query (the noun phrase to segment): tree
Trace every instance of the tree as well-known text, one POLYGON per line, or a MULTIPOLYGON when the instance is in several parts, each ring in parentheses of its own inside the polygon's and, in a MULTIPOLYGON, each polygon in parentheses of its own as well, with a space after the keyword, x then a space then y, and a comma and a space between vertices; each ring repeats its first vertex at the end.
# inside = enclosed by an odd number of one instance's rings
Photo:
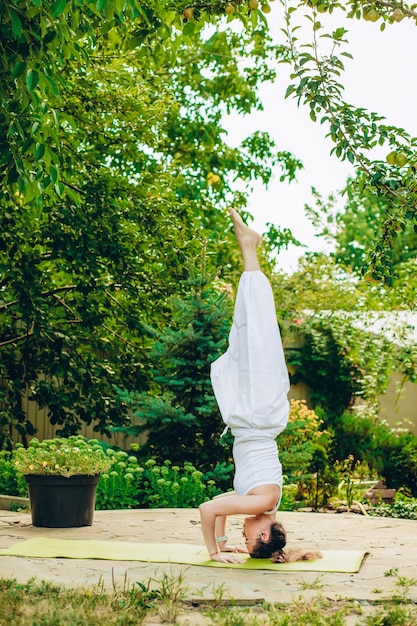
POLYGON ((290 62, 293 68, 292 81, 285 95, 297 98, 298 104, 305 104, 310 110, 310 116, 312 120, 326 126, 328 135, 334 144, 331 152, 342 160, 347 160, 357 167, 356 185, 360 193, 365 190, 383 199, 384 214, 374 234, 374 238, 367 250, 365 273, 369 273, 375 280, 383 280, 392 285, 391 251, 399 229, 407 228, 408 222, 413 229, 417 227, 417 215, 415 209, 417 199, 415 181, 417 159, 416 140, 403 129, 385 125, 381 115, 344 102, 341 78, 344 68, 344 59, 352 56, 345 49, 347 29, 342 26, 327 33, 322 14, 327 12, 344 11, 348 19, 364 19, 374 22, 381 20, 381 31, 386 25, 406 18, 417 22, 416 6, 388 1, 364 3, 352 0, 343 3, 331 0, 303 0, 299 2, 283 2, 285 9, 285 30, 290 52, 290 62), (298 41, 298 24, 296 20, 301 11, 307 11, 306 17, 311 25, 311 42, 298 41), (374 146, 387 146, 386 161, 371 158, 374 146), (323 54, 320 45, 329 44, 323 54))
POLYGON ((244 35, 219 31, 203 37, 198 28, 186 35, 172 25, 182 23, 178 15, 161 3, 127 4, 121 13, 116 3, 97 5, 58 2, 39 5, 28 2, 6 2, 1 6, 2 59, 6 78, 0 89, 3 172, 0 193, 2 239, 0 245, 0 321, 2 428, 6 439, 15 425, 23 438, 34 431, 22 408, 22 394, 29 388, 33 400, 49 411, 50 419, 65 435, 77 430, 82 422, 93 423, 101 433, 127 420, 127 408, 115 394, 115 385, 143 391, 150 386, 147 325, 163 327, 171 312, 170 295, 182 293, 187 262, 200 254, 202 240, 209 236, 213 253, 208 265, 222 265, 228 273, 236 267, 235 254, 217 244, 231 237, 229 221, 220 210, 229 201, 244 208, 245 196, 233 191, 233 179, 268 181, 274 166, 281 163, 284 175, 293 176, 294 160, 279 152, 266 134, 255 133, 238 148, 228 147, 220 122, 222 107, 248 112, 259 105, 255 92, 257 81, 274 77, 268 58, 277 54, 261 28, 244 35), (262 58, 262 70, 255 73, 251 62, 262 58), (253 49, 251 60, 246 60, 247 49, 253 49))
MULTIPOLYGON (((355 180, 348 180, 346 186, 341 193, 341 197, 344 201, 344 206, 340 207, 335 195, 331 195, 325 202, 314 189, 316 207, 306 207, 308 214, 318 231, 319 236, 324 237, 335 246, 335 252, 330 254, 340 266, 351 269, 360 276, 363 274, 366 263, 367 252, 371 247, 375 237, 375 233, 381 229, 385 220, 392 209, 385 197, 366 189, 359 191, 355 180)), ((417 233, 410 222, 405 221, 398 225, 392 244, 391 249, 388 253, 390 271, 393 277, 393 283, 398 283, 398 274, 407 262, 416 258, 417 250, 417 233)))
POLYGON ((321 254, 305 254, 301 259, 297 271, 289 276, 283 273, 275 273, 273 277, 273 287, 279 317, 283 320, 284 343, 288 343, 287 360, 296 370, 291 379, 292 383, 305 382, 310 389, 313 406, 320 406, 326 410, 330 420, 334 421, 360 397, 365 402, 372 413, 376 410, 378 397, 386 391, 391 375, 394 371, 401 372, 403 382, 416 380, 416 344, 413 340, 404 314, 413 310, 416 282, 412 267, 414 260, 401 263, 399 275, 392 287, 374 281, 370 282, 361 280, 357 273, 339 261, 336 254, 329 255, 321 254), (298 338, 297 348, 291 340, 292 334, 298 338))
MULTIPOLYGON (((2 237, 0 251, 0 331, 3 429, 7 437, 14 423, 23 437, 34 430, 21 409, 21 393, 28 387, 37 403, 49 408, 51 418, 66 434, 77 429, 81 421, 93 421, 101 431, 126 419, 126 408, 115 400, 114 384, 145 390, 149 387, 146 323, 161 327, 170 314, 170 295, 182 289, 186 259, 198 256, 201 240, 209 236, 213 255, 209 262, 221 266, 224 277, 236 271, 235 256, 219 243, 229 239, 231 231, 221 210, 229 201, 244 211, 246 199, 234 181, 241 180, 248 186, 258 177, 266 184, 278 165, 284 178, 292 179, 300 163, 275 145, 267 134, 256 133, 235 150, 227 145, 221 123, 222 112, 235 110, 243 115, 260 106, 255 90, 260 81, 275 79, 277 60, 295 63, 295 82, 288 90, 310 106, 313 119, 323 110, 323 123, 329 124, 337 156, 358 162, 361 172, 359 183, 385 195, 396 215, 382 226, 383 242, 371 260, 375 277, 389 276, 389 249, 400 220, 413 220, 414 143, 404 131, 380 126, 378 117, 345 105, 336 77, 343 68, 340 58, 320 59, 315 44, 309 53, 297 54, 290 9, 285 13, 289 47, 271 45, 265 17, 254 3, 236 3, 232 13, 223 0, 195 0, 192 7, 181 0, 169 2, 104 1, 6 0, 0 7, 0 51, 2 74, 0 89, 0 158, 2 169, 0 196, 2 237), (362 154, 377 141, 388 144, 394 153, 394 163, 373 163, 362 154)), ((359 10, 353 0, 345 5, 325 1, 324 8, 346 10, 349 19, 359 10)), ((272 228, 270 242, 277 247, 290 241, 290 235, 272 228)), ((322 31, 316 15, 322 7, 311 1, 314 38, 322 31)), ((340 28, 330 36, 336 50, 345 42, 340 28)), ((386 18, 391 3, 383 4, 380 11, 386 18)), ((406 8, 404 15, 414 17, 413 10, 406 8)))
POLYGON ((168 327, 157 335, 151 352, 153 383, 148 393, 121 393, 136 417, 135 424, 126 430, 129 434, 147 432, 147 440, 140 450, 141 455, 161 461, 168 459, 175 464, 187 461, 207 472, 220 462, 230 461, 230 456, 221 443, 220 436, 223 429, 216 401, 212 391, 210 379, 210 363, 226 350, 231 316, 230 294, 219 284, 215 290, 207 276, 192 274, 188 282, 189 293, 174 301, 174 314, 168 327))

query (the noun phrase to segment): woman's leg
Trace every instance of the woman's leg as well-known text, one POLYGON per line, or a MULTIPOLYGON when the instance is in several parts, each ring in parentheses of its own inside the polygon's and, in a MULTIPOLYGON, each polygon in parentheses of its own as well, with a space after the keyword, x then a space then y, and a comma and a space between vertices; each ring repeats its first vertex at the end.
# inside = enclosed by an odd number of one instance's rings
POLYGON ((257 250, 261 237, 257 232, 245 225, 240 215, 233 209, 229 209, 233 222, 235 234, 241 251, 244 267, 244 271, 261 271, 257 254, 257 250))
POLYGON ((232 210, 232 215, 237 239, 241 249, 244 263, 244 271, 241 277, 236 298, 233 322, 229 338, 229 347, 225 354, 212 364, 211 376, 214 391, 223 419, 232 429, 244 428, 259 432, 262 436, 278 435, 285 427, 288 417, 288 399, 289 381, 279 329, 277 322, 272 290, 267 278, 260 270, 256 250, 260 238, 258 234, 244 225, 240 217, 232 210))

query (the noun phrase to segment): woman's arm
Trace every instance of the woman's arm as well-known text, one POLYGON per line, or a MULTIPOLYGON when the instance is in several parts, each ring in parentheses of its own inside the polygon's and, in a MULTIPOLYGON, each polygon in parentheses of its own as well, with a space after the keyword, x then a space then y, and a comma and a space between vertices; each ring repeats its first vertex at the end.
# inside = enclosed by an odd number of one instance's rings
POLYGON ((199 508, 203 535, 207 549, 212 560, 224 562, 239 563, 240 561, 232 553, 220 553, 216 541, 216 532, 220 532, 221 528, 225 529, 226 516, 236 514, 251 514, 255 515, 265 511, 270 500, 270 497, 265 495, 252 495, 240 496, 231 491, 230 495, 225 494, 208 502, 201 504, 199 508))

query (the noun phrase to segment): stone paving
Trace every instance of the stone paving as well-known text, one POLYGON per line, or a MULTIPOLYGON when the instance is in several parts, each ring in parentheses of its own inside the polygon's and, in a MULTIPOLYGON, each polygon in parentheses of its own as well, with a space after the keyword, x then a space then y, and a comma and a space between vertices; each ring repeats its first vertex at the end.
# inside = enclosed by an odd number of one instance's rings
MULTIPOLYGON (((120 561, 31 558, 0 556, 0 575, 4 578, 15 578, 22 583, 33 577, 68 586, 91 587, 99 583, 110 589, 115 585, 123 586, 128 580, 131 585, 136 581, 159 580, 164 572, 176 574, 183 572, 190 600, 214 599, 221 588, 224 599, 228 597, 241 603, 254 604, 262 600, 270 602, 288 602, 301 596, 308 597, 319 587, 327 598, 350 598, 362 603, 376 601, 398 592, 398 576, 405 578, 417 578, 417 521, 370 517, 348 513, 327 513, 281 512, 279 516, 288 533, 288 545, 298 545, 306 548, 328 550, 365 550, 369 552, 358 573, 349 574, 337 573, 257 571, 208 568, 197 566, 120 561)), ((5 548, 19 541, 35 537, 92 539, 149 542, 203 544, 198 511, 193 509, 152 509, 147 510, 96 511, 92 527, 60 529, 34 528, 29 514, 0 511, 0 547, 5 548)), ((230 517, 227 531, 231 542, 242 543, 242 516, 230 517)), ((417 604, 417 587, 413 586, 408 597, 417 604)))

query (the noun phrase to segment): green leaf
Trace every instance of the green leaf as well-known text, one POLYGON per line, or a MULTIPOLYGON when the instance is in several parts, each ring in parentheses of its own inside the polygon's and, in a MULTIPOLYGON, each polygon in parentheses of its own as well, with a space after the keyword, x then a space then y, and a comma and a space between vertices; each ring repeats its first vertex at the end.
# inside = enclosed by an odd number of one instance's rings
POLYGON ((59 197, 63 197, 62 196, 65 190, 64 185, 61 183, 59 182, 54 185, 54 187, 55 191, 59 197))
POLYGON ((57 182, 58 178, 58 171, 56 167, 55 166, 51 164, 50 168, 49 169, 51 179, 54 184, 57 182))
POLYGON ((16 78, 25 72, 26 68, 26 63, 23 61, 18 61, 13 67, 11 71, 13 78, 16 78))
POLYGON ((38 161, 44 156, 45 152, 45 144, 40 144, 38 143, 36 147, 35 156, 36 161, 38 161))
POLYGON ((10 9, 10 11, 9 9, 11 21, 13 34, 17 37, 20 37, 23 29, 21 20, 17 13, 10 9))
POLYGON ((293 85, 289 85, 287 88, 285 95, 285 99, 289 97, 296 89, 297 88, 293 85))
POLYGON ((63 13, 65 9, 67 4, 67 0, 55 0, 55 1, 52 7, 52 11, 51 12, 53 17, 56 17, 63 13))
POLYGON ((97 0, 96 5, 96 7, 98 11, 102 11, 106 6, 108 2, 108 0, 97 0))
POLYGON ((52 30, 51 30, 47 32, 43 39, 43 43, 46 44, 50 43, 56 36, 56 31, 52 30))
POLYGON ((33 198, 37 196, 39 192, 37 185, 33 183, 34 184, 29 184, 25 189, 23 196, 24 196, 24 203, 28 203, 33 200, 33 198))
POLYGON ((190 21, 186 23, 183 29, 183 35, 186 36, 191 36, 194 34, 196 27, 194 22, 190 21))
POLYGON ((33 92, 39 82, 39 75, 37 71, 38 70, 30 69, 27 71, 26 78, 26 82, 29 92, 33 92))
POLYGON ((50 85, 52 89, 53 94, 56 96, 60 95, 59 94, 59 90, 56 84, 52 78, 46 75, 45 74, 45 78, 50 85))

